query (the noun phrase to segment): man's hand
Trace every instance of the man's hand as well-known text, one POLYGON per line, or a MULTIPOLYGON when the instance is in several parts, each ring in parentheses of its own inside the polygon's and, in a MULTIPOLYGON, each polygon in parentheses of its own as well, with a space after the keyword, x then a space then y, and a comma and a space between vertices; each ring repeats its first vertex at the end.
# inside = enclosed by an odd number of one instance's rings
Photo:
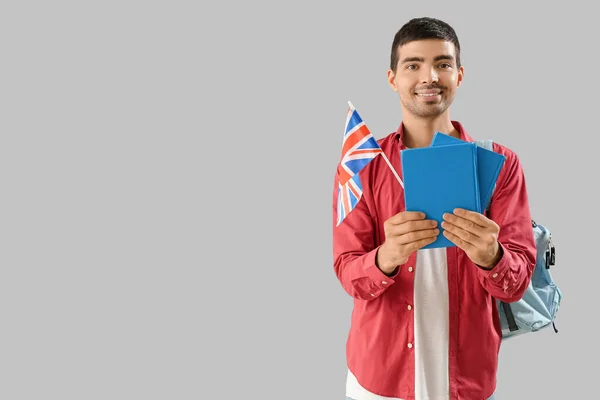
POLYGON ((502 256, 501 248, 498 242, 498 237, 500 228, 495 222, 489 219, 482 214, 462 209, 455 209, 453 214, 444 214, 443 218, 444 220, 441 225, 444 230, 443 235, 457 246, 462 249, 475 264, 486 269, 492 269, 498 262, 502 256))
POLYGON ((418 212, 403 211, 393 216, 384 222, 385 241, 380 247, 377 253, 376 264, 382 272, 388 275, 392 274, 398 265, 405 263, 411 254, 422 247, 435 241, 439 233, 436 220, 425 220, 425 214, 418 212))

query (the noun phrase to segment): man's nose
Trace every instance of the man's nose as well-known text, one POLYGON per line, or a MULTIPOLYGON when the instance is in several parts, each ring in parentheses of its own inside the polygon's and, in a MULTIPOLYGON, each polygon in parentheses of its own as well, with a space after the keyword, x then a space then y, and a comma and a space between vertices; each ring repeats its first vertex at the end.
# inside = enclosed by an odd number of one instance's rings
POLYGON ((437 72, 434 67, 430 68, 422 68, 422 74, 421 79, 422 83, 429 84, 434 82, 438 82, 439 78, 437 72))

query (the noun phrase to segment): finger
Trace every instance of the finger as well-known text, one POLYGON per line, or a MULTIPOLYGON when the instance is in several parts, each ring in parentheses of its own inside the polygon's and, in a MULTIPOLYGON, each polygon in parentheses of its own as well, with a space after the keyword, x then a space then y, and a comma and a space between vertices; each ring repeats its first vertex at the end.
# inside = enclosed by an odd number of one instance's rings
POLYGON ((435 237, 426 238, 416 241, 412 242, 408 244, 407 245, 410 252, 413 252, 418 250, 425 246, 434 242, 437 238, 437 236, 435 237))
POLYGON ((437 235, 435 236, 436 237, 423 239, 412 243, 416 243, 417 250, 427 245, 432 243, 437 239, 437 235))
POLYGON ((467 242, 451 232, 447 230, 444 230, 443 235, 458 247, 467 252, 471 251, 474 247, 471 243, 467 242))
POLYGON ((388 236, 398 236, 406 234, 411 232, 415 232, 425 230, 430 230, 438 227, 437 221, 433 220, 419 220, 415 221, 409 221, 402 224, 388 226, 388 236))
POLYGON ((484 228, 489 227, 491 220, 484 216, 483 214, 460 208, 453 209, 454 214, 458 216, 471 221, 475 224, 480 226, 484 228))
POLYGON ((486 231, 485 228, 477 224, 473 221, 453 214, 445 213, 443 217, 442 227, 444 228, 444 222, 449 223, 462 229, 467 231, 476 236, 480 237, 484 235, 486 231))
POLYGON ((410 232, 399 236, 396 239, 396 243, 400 244, 405 245, 410 243, 419 242, 423 240, 428 240, 432 238, 435 239, 439 234, 441 230, 437 229, 430 229, 410 232))
POLYGON ((458 237, 464 241, 476 247, 482 247, 483 242, 482 238, 478 236, 455 225, 451 224, 447 222, 443 222, 442 227, 444 230, 449 232, 458 237))
POLYGON ((423 212, 409 211, 405 211, 397 214, 389 218, 388 221, 391 224, 395 225, 402 224, 409 221, 413 221, 424 220, 426 216, 423 212))

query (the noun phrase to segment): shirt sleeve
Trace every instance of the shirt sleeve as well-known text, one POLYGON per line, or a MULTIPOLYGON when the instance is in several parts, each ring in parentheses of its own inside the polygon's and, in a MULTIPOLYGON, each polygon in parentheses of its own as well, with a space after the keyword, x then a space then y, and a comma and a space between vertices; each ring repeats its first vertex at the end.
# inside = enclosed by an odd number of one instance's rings
POLYGON ((355 207, 337 227, 338 181, 337 174, 334 180, 333 205, 333 260, 335 273, 345 291, 352 297, 365 300, 370 300, 378 297, 395 283, 394 279, 398 273, 398 268, 389 276, 383 273, 376 264, 376 257, 379 247, 375 243, 375 224, 364 201, 359 201, 355 207))
POLYGON ((497 188, 490 206, 488 217, 497 223, 500 229, 498 240, 503 254, 498 263, 490 270, 478 267, 480 282, 487 291, 497 299, 508 303, 517 301, 521 299, 530 282, 536 262, 536 250, 524 173, 518 157, 514 154, 507 158, 508 164, 502 186, 497 188))

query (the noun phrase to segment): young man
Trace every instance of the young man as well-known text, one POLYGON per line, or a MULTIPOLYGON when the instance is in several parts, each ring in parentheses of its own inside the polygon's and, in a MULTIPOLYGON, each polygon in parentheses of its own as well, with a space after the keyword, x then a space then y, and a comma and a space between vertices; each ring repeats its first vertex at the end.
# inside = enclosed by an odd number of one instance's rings
MULTIPOLYGON (((511 302, 520 299, 529 283, 535 263, 535 247, 524 174, 517 155, 502 145, 494 144, 494 150, 506 156, 487 216, 458 209, 448 215, 440 228, 418 213, 405 211, 403 189, 382 157, 376 157, 360 173, 364 193, 357 206, 336 227, 337 176, 334 183, 333 210, 333 236, 334 270, 346 292, 355 299, 347 345, 347 398, 357 400, 401 399, 406 400, 486 400, 494 397, 501 333, 495 299, 511 302), (420 249, 439 235, 439 228, 457 247, 437 249, 420 249)), ((464 69, 460 61, 460 45, 454 30, 445 22, 431 18, 418 18, 407 22, 397 33, 393 41, 388 81, 392 89, 398 93, 403 117, 398 130, 377 141, 397 172, 401 176, 401 150, 409 148, 429 146, 435 132, 441 132, 469 142, 473 141, 461 123, 450 119, 449 108, 463 79, 464 69)))

